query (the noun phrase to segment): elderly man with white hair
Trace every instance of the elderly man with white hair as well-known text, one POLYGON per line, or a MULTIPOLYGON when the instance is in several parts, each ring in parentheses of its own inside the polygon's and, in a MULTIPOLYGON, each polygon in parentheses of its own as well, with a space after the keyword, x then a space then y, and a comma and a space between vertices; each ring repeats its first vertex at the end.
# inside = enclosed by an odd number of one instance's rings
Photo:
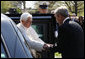
POLYGON ((26 12, 27 13, 23 13, 20 18, 20 23, 17 25, 20 30, 24 36, 30 48, 37 50, 35 51, 40 51, 45 50, 54 45, 50 44, 47 44, 39 38, 39 37, 35 30, 31 27, 32 21, 32 15, 26 12))
POLYGON ((69 18, 69 13, 67 8, 63 6, 62 6, 60 7, 59 7, 56 9, 54 13, 55 13, 56 20, 59 24, 58 31, 59 36, 58 34, 57 47, 56 49, 58 50, 58 52, 62 53, 62 58, 84 58, 84 33, 82 27, 76 22, 71 20, 71 18, 69 18))

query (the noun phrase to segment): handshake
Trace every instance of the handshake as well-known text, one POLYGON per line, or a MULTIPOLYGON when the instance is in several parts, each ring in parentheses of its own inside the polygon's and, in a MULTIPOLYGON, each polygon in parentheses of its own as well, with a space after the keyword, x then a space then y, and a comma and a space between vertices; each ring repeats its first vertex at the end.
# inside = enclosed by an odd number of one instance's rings
POLYGON ((43 51, 50 50, 48 49, 53 48, 53 44, 44 44, 43 49, 43 51))

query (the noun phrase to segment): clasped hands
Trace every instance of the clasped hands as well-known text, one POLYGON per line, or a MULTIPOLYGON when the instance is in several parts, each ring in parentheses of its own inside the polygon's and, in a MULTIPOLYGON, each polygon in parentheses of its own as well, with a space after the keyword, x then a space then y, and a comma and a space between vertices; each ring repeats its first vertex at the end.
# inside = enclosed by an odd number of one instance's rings
POLYGON ((44 44, 43 47, 43 51, 50 50, 48 49, 53 48, 53 44, 44 44))

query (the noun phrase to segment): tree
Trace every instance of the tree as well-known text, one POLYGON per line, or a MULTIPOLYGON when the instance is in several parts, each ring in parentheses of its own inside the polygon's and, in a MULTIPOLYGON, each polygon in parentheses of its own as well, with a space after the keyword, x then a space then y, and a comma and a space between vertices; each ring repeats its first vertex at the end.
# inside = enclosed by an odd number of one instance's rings
MULTIPOLYGON (((66 4, 62 1, 46 1, 47 2, 49 3, 48 8, 49 13, 54 9, 55 9, 60 6, 66 4)), ((45 1, 36 1, 35 6, 36 9, 38 9, 39 5, 40 2, 45 2, 45 1)))
POLYGON ((75 6, 74 4, 75 9, 75 13, 77 17, 77 8, 78 10, 77 4, 78 6, 77 1, 74 1, 75 6))
POLYGON ((4 13, 9 10, 10 7, 14 7, 13 6, 10 1, 1 1, 1 12, 4 13))
POLYGON ((11 8, 16 8, 17 12, 20 13, 21 13, 21 10, 22 2, 18 1, 1 1, 1 12, 4 13, 9 12, 7 11, 11 8))
POLYGON ((53 9, 53 7, 56 2, 54 1, 48 1, 49 3, 48 8, 50 13, 53 9))
POLYGON ((64 1, 70 12, 75 13, 77 15, 79 13, 84 11, 84 1, 64 1))
POLYGON ((26 3, 25 1, 22 1, 24 9, 26 9, 26 5, 25 7, 26 3))
POLYGON ((10 1, 15 9, 16 8, 23 9, 21 8, 22 6, 22 1, 10 1))

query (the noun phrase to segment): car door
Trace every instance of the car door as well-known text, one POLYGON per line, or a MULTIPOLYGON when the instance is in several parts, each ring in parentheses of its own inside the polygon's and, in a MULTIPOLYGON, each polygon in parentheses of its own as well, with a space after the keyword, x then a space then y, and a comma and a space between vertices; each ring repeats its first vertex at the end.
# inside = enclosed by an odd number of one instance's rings
POLYGON ((2 41, 2 37, 1 40, 1 58, 8 58, 9 57, 10 59, 10 54, 9 56, 6 48, 7 47, 5 47, 3 42, 2 41))

